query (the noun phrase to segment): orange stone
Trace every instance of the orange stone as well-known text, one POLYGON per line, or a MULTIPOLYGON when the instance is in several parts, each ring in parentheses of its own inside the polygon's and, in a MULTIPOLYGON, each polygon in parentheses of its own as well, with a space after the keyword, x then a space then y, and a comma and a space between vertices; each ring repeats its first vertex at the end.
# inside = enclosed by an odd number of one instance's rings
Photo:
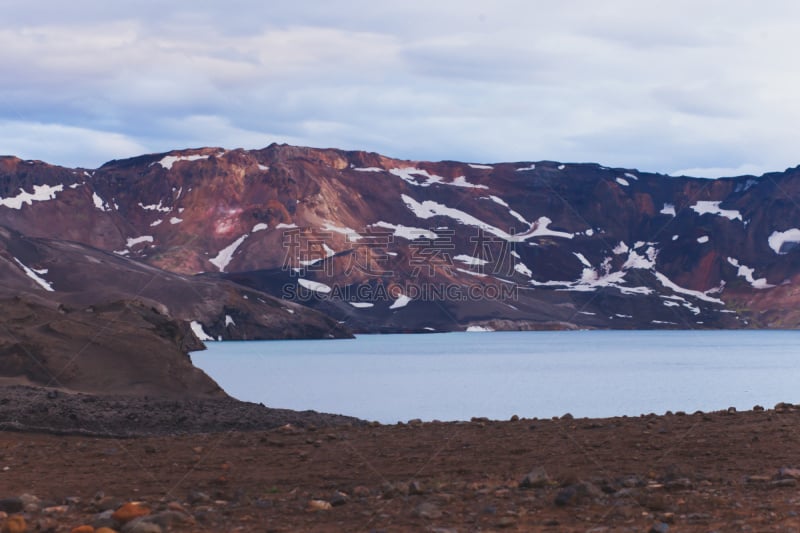
POLYGON ((2 533, 26 533, 27 529, 27 525, 23 517, 19 515, 14 515, 9 517, 5 523, 2 528, 2 533))
POLYGON ((95 533, 95 529, 93 526, 89 525, 81 525, 71 529, 71 533, 95 533))
POLYGON ((150 514, 150 510, 146 507, 134 502, 130 502, 123 505, 112 514, 112 518, 117 521, 124 524, 136 518, 150 514))

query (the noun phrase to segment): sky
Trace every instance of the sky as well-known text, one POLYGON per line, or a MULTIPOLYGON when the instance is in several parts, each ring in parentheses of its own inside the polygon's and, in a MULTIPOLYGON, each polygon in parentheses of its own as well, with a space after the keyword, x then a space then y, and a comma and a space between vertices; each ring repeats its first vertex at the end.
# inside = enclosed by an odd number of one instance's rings
POLYGON ((800 1, 680 0, 494 0, 305 0, 301 1, 109 0, 3 0, 0 40, 0 153, 64 165, 94 168, 109 160, 191 147, 260 148, 273 142, 371 151, 412 160, 596 162, 607 166, 708 177, 780 171, 800 164, 800 1))

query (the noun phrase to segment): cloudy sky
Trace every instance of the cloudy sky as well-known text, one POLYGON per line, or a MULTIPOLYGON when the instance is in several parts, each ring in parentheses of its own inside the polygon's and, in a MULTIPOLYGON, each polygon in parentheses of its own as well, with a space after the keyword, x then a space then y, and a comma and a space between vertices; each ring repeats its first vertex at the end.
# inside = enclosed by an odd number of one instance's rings
POLYGON ((541 160, 577 161, 709 177, 780 170, 800 163, 800 3, 789 1, 496 0, 323 0, 213 1, 3 0, 0 38, 0 152, 71 166, 95 167, 110 159, 188 147, 211 146, 258 148, 274 142, 375 151, 400 158, 484 162, 541 160))

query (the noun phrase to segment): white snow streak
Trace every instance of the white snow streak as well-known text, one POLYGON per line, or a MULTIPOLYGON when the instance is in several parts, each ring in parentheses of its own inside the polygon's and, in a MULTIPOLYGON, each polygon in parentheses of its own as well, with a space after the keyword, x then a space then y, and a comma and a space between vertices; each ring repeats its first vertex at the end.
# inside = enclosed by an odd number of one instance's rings
POLYGON ((412 241, 419 238, 433 239, 437 239, 438 235, 434 232, 429 230, 397 224, 393 224, 382 221, 380 221, 370 226, 393 230, 393 236, 403 238, 412 241))
POLYGON ((400 294, 396 300, 392 304, 388 309, 397 309, 402 308, 409 304, 413 300, 405 294, 400 294))
POLYGON ((741 264, 737 259, 730 257, 727 258, 728 263, 737 268, 737 276, 742 277, 756 289, 766 289, 774 287, 774 285, 769 284, 765 278, 754 279, 754 269, 741 264))
POLYGON ((322 293, 329 293, 333 290, 331 287, 323 283, 313 281, 302 278, 298 278, 298 284, 303 287, 311 291, 322 293))
POLYGON ((29 193, 20 187, 20 194, 13 197, 4 198, 0 198, 0 205, 14 209, 21 209, 23 204, 31 205, 35 201, 44 201, 56 199, 56 192, 63 192, 64 188, 63 184, 54 186, 46 185, 33 185, 34 193, 29 193))
POLYGON ((205 331, 200 323, 196 321, 191 321, 190 326, 193 332, 198 339, 202 341, 214 341, 213 337, 209 336, 205 331))
POLYGON ((134 238, 128 238, 126 246, 127 248, 131 248, 139 244, 147 242, 153 243, 154 239, 152 236, 141 236, 134 238))
POLYGON ((743 221, 742 214, 737 210, 731 210, 721 209, 720 206, 721 201, 699 201, 690 208, 701 215, 706 214, 712 214, 724 217, 733 220, 739 219, 738 220, 743 221))
POLYGON ((159 204, 145 205, 140 202, 138 205, 144 210, 161 212, 165 213, 169 213, 173 209, 170 207, 162 206, 162 200, 159 200, 159 204))
POLYGON ((676 284, 663 274, 659 272, 655 271, 656 278, 666 287, 677 293, 684 294, 710 303, 714 303, 724 305, 722 300, 710 296, 705 292, 698 291, 684 288, 676 284))
POLYGON ((221 250, 219 252, 215 257, 208 260, 218 268, 220 272, 224 272, 226 268, 231 261, 235 252, 248 236, 247 234, 241 236, 232 243, 221 250))
POLYGON ((164 169, 170 170, 174 164, 179 161, 189 161, 204 160, 210 157, 207 155, 199 155, 177 156, 168 155, 163 158, 159 161, 152 164, 160 164, 164 169))
POLYGON ((489 261, 482 259, 470 256, 463 254, 453 257, 454 260, 459 261, 468 265, 473 266, 481 266, 486 265, 489 261))
POLYGON ((454 178, 452 182, 446 183, 441 184, 454 186, 459 187, 481 189, 487 189, 490 187, 483 185, 479 184, 475 184, 468 182, 465 176, 461 176, 454 178))
POLYGON ((41 277, 37 274, 45 274, 48 272, 47 269, 43 269, 36 271, 28 267, 15 257, 14 256, 14 261, 20 266, 28 277, 34 281, 45 290, 50 292, 54 292, 54 289, 52 288, 52 284, 41 277))
POLYGON ((534 237, 548 236, 572 239, 575 234, 551 230, 547 227, 552 221, 546 217, 540 217, 536 222, 532 223, 526 232, 512 235, 500 229, 485 223, 477 218, 457 209, 451 208, 433 201, 427 200, 420 203, 403 193, 402 198, 407 207, 419 218, 426 219, 436 216, 444 216, 455 220, 465 225, 478 227, 502 239, 514 242, 521 242, 534 237))
POLYGON ((100 211, 107 212, 111 211, 111 210, 107 203, 94 191, 92 197, 95 208, 99 209, 100 211))

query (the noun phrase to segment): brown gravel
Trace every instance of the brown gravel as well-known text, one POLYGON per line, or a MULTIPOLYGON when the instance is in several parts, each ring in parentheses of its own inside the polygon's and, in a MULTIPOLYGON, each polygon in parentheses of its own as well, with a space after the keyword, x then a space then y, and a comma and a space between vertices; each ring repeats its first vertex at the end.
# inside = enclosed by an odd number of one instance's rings
MULTIPOLYGON (((0 499, 30 493, 52 506, 68 506, 49 518, 65 531, 80 524, 90 524, 99 511, 136 499, 164 517, 179 507, 191 516, 191 521, 177 521, 167 529, 177 531, 437 531, 703 531, 800 531, 800 489, 800 409, 785 404, 763 411, 652 415, 625 418, 488 421, 370 426, 319 425, 302 428, 287 426, 270 430, 120 439, 0 432, 0 499)), ((33 528, 45 514, 35 509, 25 517, 33 528)))

